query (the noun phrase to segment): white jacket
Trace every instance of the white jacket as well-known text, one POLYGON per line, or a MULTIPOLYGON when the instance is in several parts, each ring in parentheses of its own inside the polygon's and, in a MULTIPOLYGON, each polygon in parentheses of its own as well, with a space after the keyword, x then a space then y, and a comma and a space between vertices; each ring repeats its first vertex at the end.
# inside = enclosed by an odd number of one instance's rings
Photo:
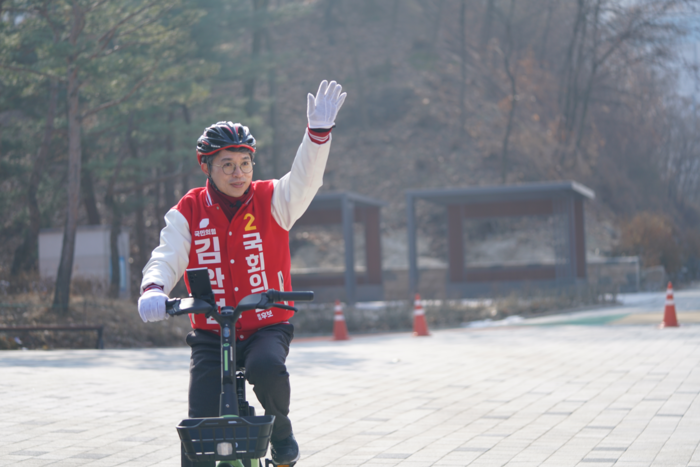
MULTIPOLYGON (((323 139, 311 136, 307 130, 297 152, 290 171, 279 180, 273 180, 274 188, 271 210, 275 221, 286 230, 290 230, 296 221, 303 215, 321 186, 330 149, 331 135, 323 139)), ((153 284, 161 285, 167 295, 183 275, 189 263, 190 247, 192 242, 188 220, 178 211, 171 208, 165 216, 166 226, 161 230, 159 246, 155 248, 150 259, 143 269, 143 276, 140 293, 143 293, 144 287, 153 284)))

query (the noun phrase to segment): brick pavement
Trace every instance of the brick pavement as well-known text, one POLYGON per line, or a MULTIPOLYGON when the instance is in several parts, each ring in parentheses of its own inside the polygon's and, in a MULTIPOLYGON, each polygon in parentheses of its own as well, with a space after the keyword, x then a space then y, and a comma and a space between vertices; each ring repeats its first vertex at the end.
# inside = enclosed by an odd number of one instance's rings
MULTIPOLYGON (((431 337, 417 338, 402 334, 355 338, 348 342, 310 341, 294 343, 289 360, 293 389, 292 418, 303 452, 298 467, 337 466, 592 466, 700 466, 700 325, 661 330, 648 326, 534 326, 436 331, 431 337)), ((186 411, 188 349, 158 349, 154 350, 105 350, 0 352, 0 466, 175 466, 180 465, 175 425, 186 411)))

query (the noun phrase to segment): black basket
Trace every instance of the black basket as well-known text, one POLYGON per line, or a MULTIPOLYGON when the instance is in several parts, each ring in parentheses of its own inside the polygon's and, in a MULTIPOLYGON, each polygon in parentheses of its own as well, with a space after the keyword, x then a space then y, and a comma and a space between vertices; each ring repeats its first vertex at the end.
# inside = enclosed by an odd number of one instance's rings
POLYGON ((269 415, 264 416, 249 416, 241 417, 185 419, 176 427, 187 456, 191 461, 207 461, 263 458, 266 455, 275 416, 269 415))

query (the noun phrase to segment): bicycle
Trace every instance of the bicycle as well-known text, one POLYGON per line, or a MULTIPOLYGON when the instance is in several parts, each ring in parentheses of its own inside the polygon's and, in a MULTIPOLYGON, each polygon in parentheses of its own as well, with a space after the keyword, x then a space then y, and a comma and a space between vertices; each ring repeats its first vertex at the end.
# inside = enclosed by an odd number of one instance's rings
MULTIPOLYGON (((256 309, 280 308, 297 312, 297 308, 281 302, 313 300, 314 292, 284 292, 271 289, 263 293, 247 295, 234 307, 223 307, 218 312, 206 267, 186 270, 192 297, 172 299, 166 302, 166 313, 171 316, 187 314, 203 314, 216 320, 221 328, 221 374, 220 417, 184 419, 176 428, 186 455, 192 462, 219 461, 216 467, 262 467, 261 460, 265 459, 265 466, 288 467, 264 458, 267 452, 274 421, 274 415, 256 416, 254 408, 246 400, 244 368, 236 366, 235 324, 243 312, 256 309)), ((287 466, 293 467, 294 463, 287 466)))

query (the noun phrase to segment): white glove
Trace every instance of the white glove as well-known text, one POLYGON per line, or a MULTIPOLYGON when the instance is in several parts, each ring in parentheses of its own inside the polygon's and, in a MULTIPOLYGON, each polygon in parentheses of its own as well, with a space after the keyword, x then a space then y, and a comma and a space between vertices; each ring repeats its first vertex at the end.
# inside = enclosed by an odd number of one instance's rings
POLYGON ((157 288, 148 290, 139 298, 138 307, 139 315, 144 322, 153 322, 162 320, 166 318, 166 301, 169 297, 164 292, 157 288))
POLYGON ((348 93, 341 93, 343 87, 335 81, 330 82, 323 80, 320 84, 316 97, 309 93, 307 97, 307 113, 309 128, 314 129, 331 129, 335 124, 335 118, 348 93))

